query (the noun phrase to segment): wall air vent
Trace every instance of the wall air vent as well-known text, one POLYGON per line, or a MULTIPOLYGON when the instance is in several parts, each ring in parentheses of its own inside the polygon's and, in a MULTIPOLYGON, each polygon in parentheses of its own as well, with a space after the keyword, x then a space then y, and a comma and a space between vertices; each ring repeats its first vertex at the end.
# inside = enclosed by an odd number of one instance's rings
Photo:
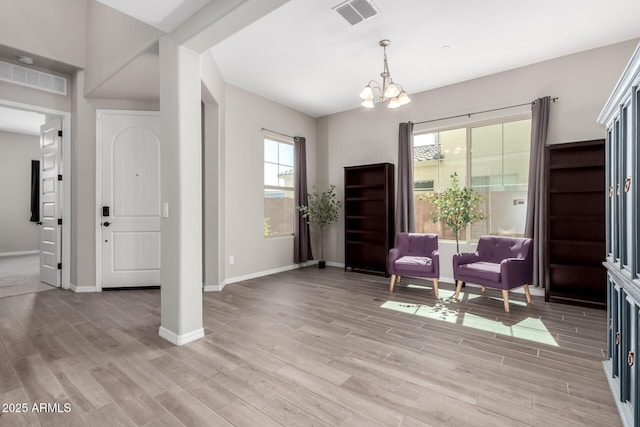
POLYGON ((3 81, 33 88, 49 92, 66 96, 67 94, 67 79, 59 76, 34 70, 2 61, 0 61, 0 81, 3 81))
POLYGON ((376 15, 378 12, 376 8, 370 0, 349 0, 348 1, 341 3, 332 9, 336 10, 349 24, 354 25, 360 22, 368 19, 376 15))

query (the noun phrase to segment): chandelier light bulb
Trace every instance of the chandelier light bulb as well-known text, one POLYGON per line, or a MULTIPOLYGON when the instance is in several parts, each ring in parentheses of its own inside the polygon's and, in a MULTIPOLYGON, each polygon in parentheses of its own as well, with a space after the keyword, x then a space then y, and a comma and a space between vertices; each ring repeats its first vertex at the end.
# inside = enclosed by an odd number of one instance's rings
POLYGON ((366 100, 372 98, 373 98, 373 91, 371 87, 372 86, 367 85, 361 92, 359 96, 360 96, 361 99, 366 100))
POLYGON ((405 105, 411 102, 411 100, 407 94, 406 92, 402 91, 398 97, 399 101, 401 105, 405 105))
POLYGON ((367 99, 369 100, 365 100, 360 104, 366 108, 374 108, 374 103, 372 99, 367 99))
POLYGON ((393 109, 400 107, 402 104, 399 99, 398 97, 394 97, 390 99, 388 106, 388 108, 393 109))
POLYGON ((384 95, 385 98, 393 98, 399 95, 400 91, 398 87, 395 83, 390 83, 385 92, 384 95))

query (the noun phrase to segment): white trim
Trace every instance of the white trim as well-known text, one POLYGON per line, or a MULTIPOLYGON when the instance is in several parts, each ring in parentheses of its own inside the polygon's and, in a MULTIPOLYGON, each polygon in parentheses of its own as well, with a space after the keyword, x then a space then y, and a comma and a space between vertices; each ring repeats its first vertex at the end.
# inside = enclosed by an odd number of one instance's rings
POLYGON ((450 277, 444 277, 442 276, 438 279, 439 283, 444 283, 451 284, 455 286, 456 284, 456 282, 454 278, 450 277))
POLYGON ((340 263, 336 262, 326 261, 326 265, 328 266, 335 267, 344 268, 345 266, 345 264, 344 263, 340 263))
POLYGON ((227 283, 228 282, 224 281, 218 285, 210 285, 204 284, 203 289, 204 292, 219 292, 223 290, 227 283))
POLYGON ((261 277, 292 270, 305 267, 312 265, 317 264, 317 261, 309 261, 307 262, 298 264, 294 264, 269 270, 258 272, 226 279, 225 284, 226 285, 239 282, 261 277))
MULTIPOLYGON (((540 296, 544 297, 545 293, 544 289, 530 284, 529 286, 530 294, 534 296, 540 296)), ((449 277, 440 277, 439 283, 444 283, 451 284, 455 286, 457 282, 453 278, 449 277)), ((509 292, 519 294, 524 294, 524 288, 523 286, 513 289, 509 289, 509 292)), ((465 282, 465 286, 472 287, 480 288, 483 286, 472 283, 465 282)), ((494 289, 500 289, 498 288, 491 288, 494 289)))
POLYGON ((184 345, 197 340, 204 337, 204 329, 200 328, 194 331, 190 332, 186 334, 178 335, 171 331, 161 326, 159 329, 159 336, 165 339, 175 345, 180 346, 184 345))
POLYGON ((95 287, 97 292, 102 292, 102 240, 101 236, 102 226, 101 227, 102 219, 101 211, 102 201, 102 197, 101 162, 102 158, 101 153, 101 146, 102 142, 100 137, 101 131, 101 119, 103 115, 127 115, 150 116, 160 116, 160 111, 130 110, 102 109, 96 109, 96 132, 95 149, 96 153, 95 176, 96 185, 95 202, 95 254, 96 252, 95 287))
POLYGON ((76 293, 93 293, 97 292, 96 287, 91 285, 87 286, 88 285, 82 286, 78 286, 72 283, 70 285, 70 290, 76 293))
POLYGON ((6 252, 0 253, 0 257, 18 256, 27 255, 37 254, 41 252, 38 250, 31 250, 29 251, 10 252, 6 252))
POLYGON ((62 175, 63 175, 62 190, 62 216, 63 220, 62 235, 62 278, 61 289, 69 289, 71 285, 70 279, 71 273, 69 266, 71 265, 71 190, 71 113, 39 106, 10 101, 5 99, 0 99, 0 105, 7 107, 32 111, 60 117, 62 121, 63 140, 62 141, 62 153, 61 157, 63 166, 62 175))

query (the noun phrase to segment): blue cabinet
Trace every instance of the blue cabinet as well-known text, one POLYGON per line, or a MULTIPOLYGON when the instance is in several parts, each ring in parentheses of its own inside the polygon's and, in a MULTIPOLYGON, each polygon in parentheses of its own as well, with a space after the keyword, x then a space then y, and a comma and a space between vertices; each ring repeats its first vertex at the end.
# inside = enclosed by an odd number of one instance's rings
POLYGON ((606 237, 606 259, 603 264, 607 270, 607 299, 608 329, 607 358, 603 364, 624 425, 640 427, 640 371, 637 367, 636 358, 640 336, 638 324, 640 317, 640 250, 638 246, 640 231, 639 193, 638 188, 640 105, 640 45, 632 57, 598 119, 606 128, 605 159, 606 195, 605 199, 606 237))

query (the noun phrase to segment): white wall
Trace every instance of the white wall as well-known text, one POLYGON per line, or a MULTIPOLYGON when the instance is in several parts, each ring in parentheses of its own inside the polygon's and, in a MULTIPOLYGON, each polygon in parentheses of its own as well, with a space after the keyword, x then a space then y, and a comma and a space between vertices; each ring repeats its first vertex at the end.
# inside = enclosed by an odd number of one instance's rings
POLYGON ((85 89, 85 94, 89 94, 140 54, 151 46, 157 44, 158 37, 164 33, 133 18, 94 0, 88 0, 87 7, 87 13, 81 22, 86 22, 87 30, 87 37, 85 89))
POLYGON ((3 45, 11 47, 30 54, 72 65, 81 68, 85 66, 86 22, 87 0, 0 0, 0 39, 3 45))
POLYGON ((30 222, 31 168, 31 160, 38 160, 40 156, 39 137, 37 136, 0 131, 0 250, 0 254, 5 253, 39 250, 39 228, 35 223, 30 222))
POLYGON ((227 283, 244 276, 286 267, 293 265, 293 237, 265 239, 263 235, 263 156, 264 148, 262 127, 288 135, 305 137, 307 145, 307 162, 308 186, 310 190, 316 182, 316 120, 308 116, 257 96, 228 84, 225 93, 225 120, 226 124, 225 149, 225 215, 226 219, 225 254, 227 283), (229 256, 235 256, 235 264, 229 265, 229 256))
MULTIPOLYGON (((412 102, 399 110, 389 110, 381 106, 371 110, 360 108, 318 119, 318 152, 326 158, 326 183, 335 184, 339 197, 343 197, 343 166, 381 162, 390 162, 397 165, 398 123, 408 121, 417 122, 529 102, 546 95, 560 98, 551 107, 548 142, 552 144, 557 143, 604 138, 604 130, 595 121, 637 44, 637 39, 560 58, 481 78, 413 95, 412 102)), ((328 261, 344 263, 344 221, 342 215, 337 224, 333 225, 326 236, 325 255, 328 261)), ((450 243, 440 242, 442 278, 452 277, 450 261, 454 249, 450 243)), ((499 114, 472 116, 472 120, 484 120, 495 117, 499 114)), ((498 113, 503 115, 522 113, 522 108, 498 113)), ((461 247, 462 251, 476 248, 472 245, 461 247)), ((449 121, 430 126, 443 126, 453 123, 449 121)), ((324 176, 319 180, 325 183, 324 176)))

